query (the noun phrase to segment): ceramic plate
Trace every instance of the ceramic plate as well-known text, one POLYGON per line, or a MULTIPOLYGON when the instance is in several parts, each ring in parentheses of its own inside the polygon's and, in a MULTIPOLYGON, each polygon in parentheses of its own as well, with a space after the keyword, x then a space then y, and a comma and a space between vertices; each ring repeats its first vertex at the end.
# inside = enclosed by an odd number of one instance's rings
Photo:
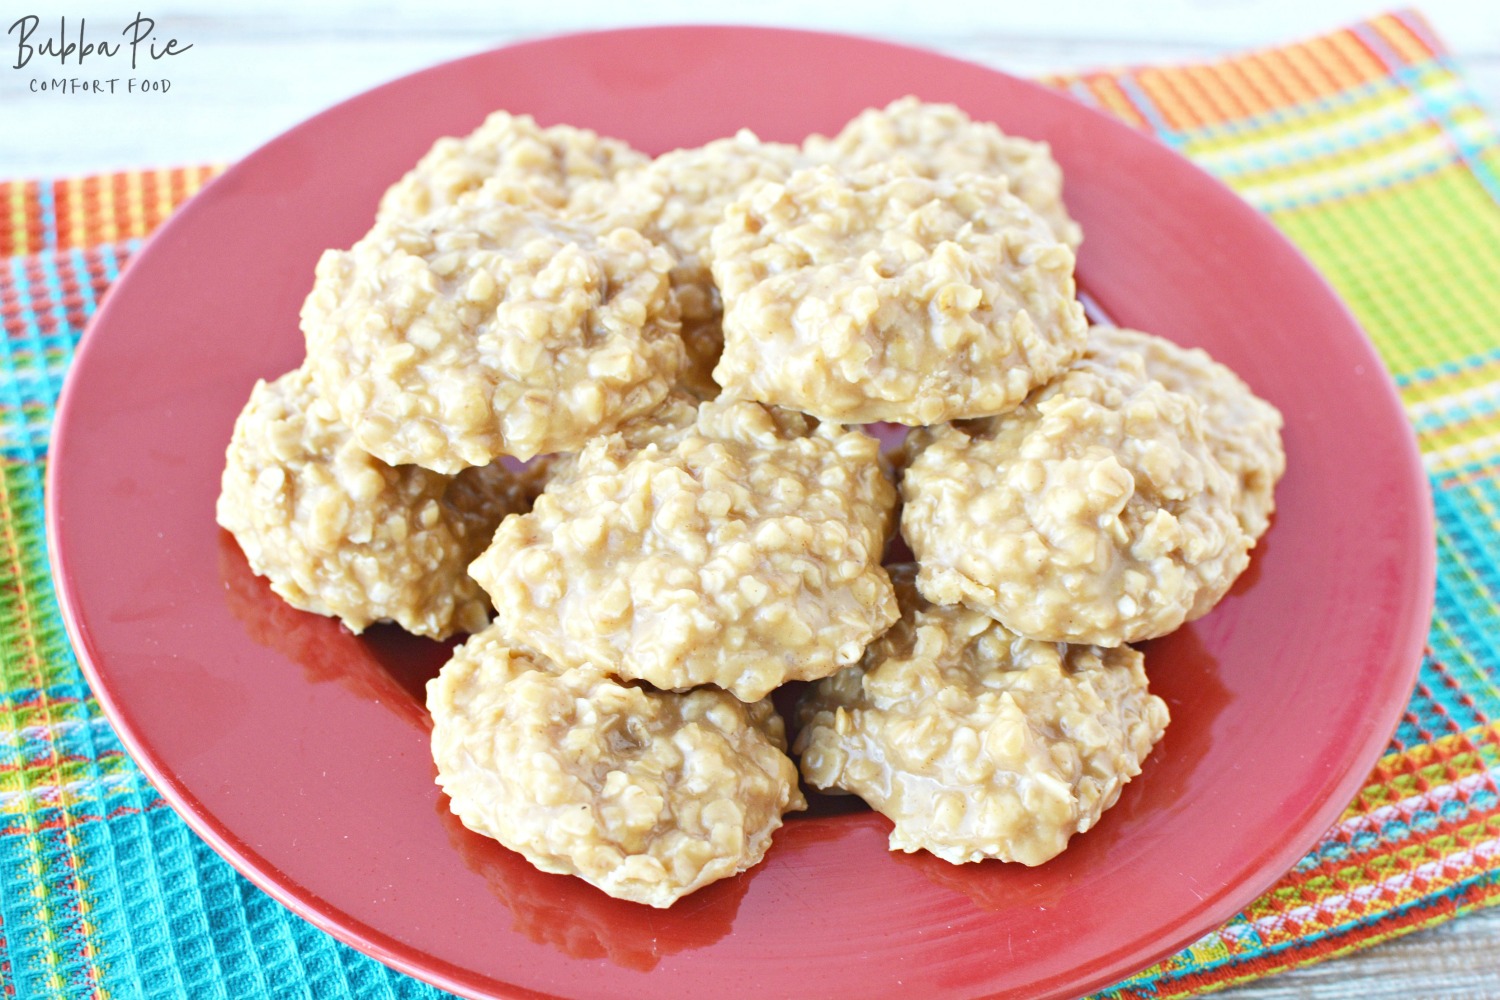
POLYGON ((109 295, 72 364, 53 439, 49 515, 54 566, 69 630, 99 700, 135 759, 188 822, 243 873, 301 915, 380 960, 453 991, 483 997, 884 995, 1054 997, 1100 988, 1181 947, 1236 912, 1288 869, 1340 815, 1386 744, 1412 687, 1430 609, 1433 568, 1431 512, 1413 441, 1379 360, 1341 304, 1291 246, 1230 192, 1154 141, 1046 89, 975 66, 886 44, 821 34, 740 28, 660 28, 565 37, 494 51, 410 76, 342 104, 273 141, 213 182, 150 241, 109 295), (956 104, 1017 134, 1049 140, 1065 171, 1067 203, 1086 231, 1079 283, 1115 320, 1209 349, 1285 413, 1289 470, 1278 492, 1279 512, 1248 573, 1214 613, 1146 650, 1153 687, 1170 703, 1174 723, 1118 805, 1059 859, 1037 869, 995 863, 961 866, 886 851, 887 821, 866 811, 791 819, 760 866, 659 912, 608 898, 579 881, 547 874, 457 825, 433 783, 421 689, 446 650, 379 627, 362 639, 280 604, 213 519, 225 442, 253 383, 301 362, 297 315, 321 249, 347 246, 367 229, 379 195, 441 135, 465 133, 496 107, 618 135, 651 154, 752 128, 765 139, 796 141, 906 93, 956 104))

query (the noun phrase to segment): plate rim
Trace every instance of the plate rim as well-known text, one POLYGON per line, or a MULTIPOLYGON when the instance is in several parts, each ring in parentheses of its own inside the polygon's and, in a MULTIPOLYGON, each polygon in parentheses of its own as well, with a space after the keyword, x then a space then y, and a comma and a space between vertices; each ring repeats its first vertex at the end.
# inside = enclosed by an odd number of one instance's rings
MULTIPOLYGON (((116 296, 107 294, 80 337, 56 403, 48 446, 44 496, 48 565, 65 631, 95 698, 132 760, 182 820, 234 869, 293 913, 356 950, 418 980, 463 996, 498 996, 555 1000, 556 995, 496 980, 403 944, 347 911, 334 907, 300 884, 287 886, 273 876, 275 869, 193 796, 170 767, 129 723, 129 714, 96 670, 97 649, 85 627, 69 569, 73 559, 62 540, 66 534, 56 500, 68 435, 73 425, 80 363, 96 342, 92 331, 109 320, 116 296)), ((1390 658, 1403 666, 1402 685, 1413 689, 1418 679, 1436 598, 1436 520, 1431 488, 1417 443, 1389 370, 1350 308, 1307 257, 1271 221, 1220 180, 1151 133, 1144 133, 1091 106, 1070 102, 1094 117, 1099 128, 1114 129, 1151 143, 1236 203, 1244 222, 1281 246, 1341 313, 1375 369, 1382 396, 1406 428, 1399 459, 1405 484, 1417 486, 1411 528, 1420 543, 1413 552, 1418 590, 1407 594, 1407 615, 1397 632, 1405 639, 1404 648, 1390 658)), ((665 34, 749 33, 857 44, 963 64, 1009 80, 1050 100, 1072 101, 1067 95, 1033 80, 942 52, 850 33, 743 24, 674 23, 550 34, 487 49, 415 70, 343 99, 270 138, 213 178, 149 236, 109 291, 130 280, 138 265, 150 262, 165 240, 157 239, 181 226, 192 204, 252 172, 267 151, 340 114, 347 107, 399 89, 415 78, 520 50, 582 40, 665 34)), ((1169 935, 1126 970, 1117 965, 1085 977, 1082 995, 1113 984, 1161 961, 1225 922, 1281 879, 1336 822, 1382 755, 1402 720, 1399 707, 1387 726, 1375 727, 1303 828, 1319 831, 1306 840, 1289 836, 1255 863, 1256 877, 1240 881, 1240 892, 1227 892, 1218 905, 1199 910, 1182 931, 1169 935)))

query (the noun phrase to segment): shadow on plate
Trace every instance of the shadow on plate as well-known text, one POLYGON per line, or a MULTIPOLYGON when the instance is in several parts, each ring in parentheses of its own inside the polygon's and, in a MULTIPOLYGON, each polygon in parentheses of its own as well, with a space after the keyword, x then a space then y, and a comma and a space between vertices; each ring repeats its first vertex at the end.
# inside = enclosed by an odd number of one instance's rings
POLYGON ((712 945, 730 933, 743 897, 760 867, 705 887, 664 910, 611 897, 577 877, 539 871, 522 856, 466 828, 450 810, 448 797, 440 795, 435 804, 453 846, 470 869, 485 879, 494 894, 513 914, 513 929, 534 942, 553 948, 572 958, 590 960, 603 958, 622 968, 645 972, 656 967, 663 957, 712 945))
MULTIPOLYGON (((1218 664, 1195 623, 1142 645, 1153 690, 1167 701, 1174 718, 1164 737, 1116 803, 1092 830, 1075 837, 1066 852, 1047 864, 1050 877, 1038 880, 1026 866, 993 861, 955 866, 926 853, 893 853, 894 860, 921 873, 929 882, 965 896, 983 911, 1051 906, 1074 880, 1096 874, 1100 865, 1121 863, 1114 851, 1123 836, 1143 844, 1142 830, 1164 811, 1176 809, 1191 797, 1195 770, 1210 748, 1215 720, 1233 698, 1218 676, 1218 664)), ((604 958, 623 967, 646 972, 664 956, 712 944, 730 932, 741 899, 760 867, 709 886, 664 911, 611 898, 578 878, 539 872, 519 855, 463 827, 441 796, 437 804, 453 844, 514 914, 517 931, 578 959, 604 958)), ((295 609, 275 594, 265 579, 255 575, 230 533, 220 530, 219 566, 229 608, 253 640, 299 664, 311 683, 338 682, 360 697, 384 703, 424 730, 431 728, 425 705, 425 682, 437 673, 459 639, 441 643, 409 635, 393 625, 378 625, 356 636, 332 618, 295 609)), ((804 786, 810 809, 789 815, 771 848, 770 857, 844 835, 849 822, 888 824, 856 796, 822 793, 804 786)), ((807 684, 793 681, 772 695, 793 740, 794 705, 807 684)), ((1237 594, 1253 585, 1257 559, 1232 591, 1237 594)))
POLYGON ((254 573, 230 532, 219 530, 219 570, 229 609, 252 640, 300 665, 312 683, 338 682, 360 697, 392 706, 402 717, 426 730, 431 724, 425 708, 425 683, 439 671, 458 639, 442 643, 410 635, 392 624, 378 624, 357 636, 335 619, 294 608, 272 590, 268 581, 254 573))

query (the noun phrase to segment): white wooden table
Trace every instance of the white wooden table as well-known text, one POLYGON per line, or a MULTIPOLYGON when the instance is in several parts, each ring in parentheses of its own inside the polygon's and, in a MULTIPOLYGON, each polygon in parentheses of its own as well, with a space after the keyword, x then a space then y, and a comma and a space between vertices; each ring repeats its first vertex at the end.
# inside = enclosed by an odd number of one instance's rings
MULTIPOLYGON (((5 3, 0 30, 27 12, 41 15, 53 32, 57 15, 89 19, 90 39, 110 39, 142 10, 156 21, 160 43, 173 36, 197 49, 149 71, 174 81, 167 94, 133 96, 37 94, 27 90, 34 73, 15 70, 17 33, 0 36, 0 177, 68 175, 131 167, 232 161, 321 108, 411 70, 517 40, 575 30, 643 24, 694 22, 769 24, 851 32, 928 47, 1020 74, 1124 64, 1186 61, 1315 34, 1385 9, 1377 0, 1063 0, 969 3, 958 0, 862 0, 856 3, 778 0, 710 5, 701 0, 517 0, 401 2, 390 0, 161 0, 45 0, 29 5, 5 3)), ((1500 997, 1500 907, 1339 960, 1284 974, 1220 994, 1236 1000, 1426 1000, 1495 1000, 1500 997)), ((1416 2, 1463 62, 1471 81, 1492 109, 1500 110, 1500 4, 1495 0, 1407 0, 1416 2)), ((108 60, 86 61, 64 75, 104 79, 122 74, 108 60)))

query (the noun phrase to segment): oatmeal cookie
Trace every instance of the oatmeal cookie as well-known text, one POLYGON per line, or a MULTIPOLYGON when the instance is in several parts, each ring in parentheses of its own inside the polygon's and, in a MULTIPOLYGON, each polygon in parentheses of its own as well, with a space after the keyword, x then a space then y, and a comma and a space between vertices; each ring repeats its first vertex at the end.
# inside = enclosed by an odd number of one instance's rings
POLYGON ((413 222, 432 211, 467 200, 502 201, 562 208, 577 187, 613 177, 622 171, 643 166, 649 159, 619 140, 600 137, 592 131, 561 125, 540 128, 531 116, 496 111, 468 136, 440 138, 414 168, 384 194, 377 215, 377 220, 413 222))
POLYGON ((453 812, 471 829, 499 841, 545 871, 578 875, 610 895, 662 908, 709 883, 744 871, 761 860, 785 812, 806 808, 786 748, 783 724, 768 699, 746 704, 721 691, 701 688, 681 695, 623 683, 595 665, 564 671, 536 653, 509 645, 494 627, 469 639, 428 685, 433 755, 453 812))
MULTIPOLYGON (((679 388, 674 390, 654 409, 625 421, 610 435, 597 439, 596 448, 607 449, 617 462, 651 445, 671 449, 695 428, 700 401, 690 393, 679 388)), ((548 457, 543 485, 556 489, 576 478, 580 453, 574 452, 548 457)))
POLYGON ((1084 348, 1088 326, 1075 294, 1073 254, 1026 205, 1008 193, 1005 180, 974 176, 934 180, 880 169, 847 178, 825 167, 795 173, 784 184, 765 183, 729 207, 712 237, 713 272, 724 301, 724 353, 712 375, 729 393, 843 422, 888 421, 916 425, 1004 413, 1065 368, 1084 348))
POLYGON ((865 646, 897 617, 894 596, 880 560, 892 519, 895 492, 878 463, 878 443, 863 432, 826 424, 815 428, 800 414, 722 398, 699 407, 696 424, 667 447, 652 444, 632 453, 616 435, 586 446, 565 481, 551 483, 526 518, 508 519, 469 571, 493 597, 508 634, 563 666, 606 664, 619 675, 673 690, 714 683, 746 701, 756 701, 787 680, 819 678, 858 660, 865 646))
POLYGON ((1202 408, 1204 436, 1212 453, 1239 486, 1234 510, 1246 532, 1256 540, 1265 533, 1275 507, 1274 490, 1287 465, 1281 440, 1282 416, 1275 407, 1256 396, 1240 377, 1200 349, 1186 349, 1155 335, 1111 327, 1094 327, 1091 332, 1090 351, 1104 357, 1132 351, 1144 358, 1146 374, 1171 390, 1195 398, 1202 408))
POLYGON ((309 359, 317 384, 366 450, 392 464, 412 463, 450 474, 506 454, 523 460, 542 453, 572 450, 660 402, 676 379, 684 358, 676 304, 669 285, 670 255, 630 229, 598 232, 580 223, 510 205, 469 205, 441 209, 416 223, 379 224, 349 251, 327 251, 318 264, 315 285, 301 312, 309 359))
POLYGON ((922 176, 952 178, 967 174, 1005 177, 1014 193, 1044 219, 1058 239, 1076 250, 1082 239, 1082 229, 1069 217, 1062 199, 1063 175, 1047 144, 1007 135, 991 122, 976 122, 952 104, 930 104, 908 95, 881 109, 869 109, 856 116, 833 138, 813 134, 802 144, 805 155, 815 162, 830 164, 847 172, 900 159, 922 176))
POLYGON ((921 567, 917 586, 933 603, 962 603, 991 615, 1012 631, 1034 639, 1113 646, 1164 634, 1211 609, 1247 565, 1251 540, 1235 517, 1236 485, 1205 441, 1200 403, 1148 377, 1141 355, 1129 351, 1115 356, 1088 355, 1006 417, 915 431, 910 444, 914 455, 902 478, 902 531, 921 567))
POLYGON ((316 394, 304 367, 268 383, 258 382, 233 431, 217 506, 217 522, 234 535, 254 572, 268 578, 274 591, 295 607, 341 619, 355 633, 378 620, 392 620, 410 632, 437 638, 484 627, 489 607, 480 588, 466 573, 469 562, 488 545, 495 528, 507 514, 527 509, 534 494, 530 480, 497 464, 448 477, 416 466, 392 467, 360 450, 329 404, 316 394))
POLYGON ((765 180, 783 180, 807 162, 797 147, 785 144, 761 142, 750 130, 742 130, 733 137, 716 140, 699 147, 674 150, 656 158, 647 166, 617 178, 617 183, 591 185, 581 189, 570 204, 569 211, 584 215, 598 214, 639 228, 646 236, 670 249, 677 261, 671 276, 681 304, 685 328, 718 317, 721 304, 710 273, 710 234, 723 218, 726 206, 765 180))
POLYGON ((1036 866, 1061 853, 1074 833, 1089 830, 1116 800, 1169 722, 1167 704, 1148 692, 1142 655, 1130 647, 1105 648, 1034 641, 1018 637, 985 615, 959 606, 932 606, 915 593, 908 568, 893 571, 904 614, 898 623, 868 650, 862 663, 812 685, 799 706, 801 725, 796 747, 805 779, 816 788, 852 791, 894 822, 890 848, 908 852, 924 850, 954 864, 994 858, 1036 866))

